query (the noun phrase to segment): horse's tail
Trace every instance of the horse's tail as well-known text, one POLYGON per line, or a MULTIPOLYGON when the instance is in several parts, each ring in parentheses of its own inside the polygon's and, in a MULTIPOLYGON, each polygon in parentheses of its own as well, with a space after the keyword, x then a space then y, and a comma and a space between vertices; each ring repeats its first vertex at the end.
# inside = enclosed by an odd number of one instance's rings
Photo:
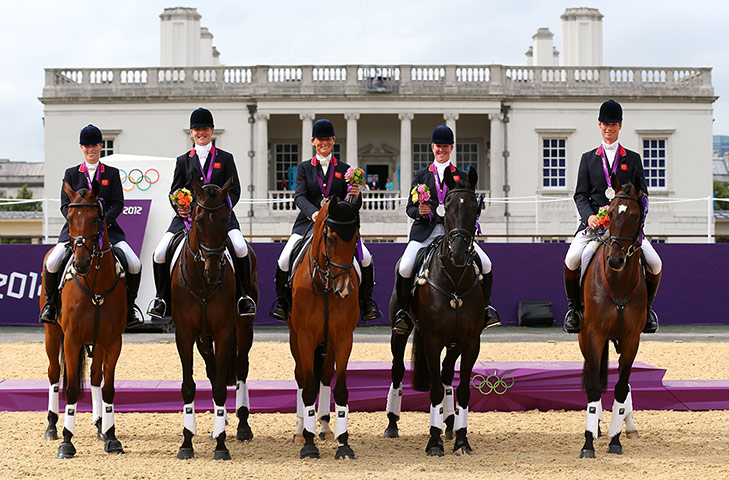
MULTIPOLYGON (((77 370, 78 388, 79 392, 78 399, 83 398, 82 378, 86 367, 86 350, 82 345, 79 354, 77 370)), ((62 340, 59 354, 60 366, 60 370, 63 381, 63 398, 65 402, 67 397, 66 397, 68 386, 67 372, 65 362, 64 344, 62 340)))
MULTIPOLYGON (((601 391, 605 392, 607 388, 608 372, 609 343, 606 339, 602 353, 599 367, 601 391)), ((587 368, 583 368, 583 372, 582 381, 583 390, 586 390, 589 381, 589 377, 590 373, 587 368)))
MULTIPOLYGON (((237 361, 238 349, 237 342, 235 342, 232 349, 226 377, 226 385, 231 386, 236 385, 238 380, 237 375, 237 361)), ((237 332, 235 328, 233 330, 233 338, 236 339, 237 337, 237 332)))
POLYGON ((412 357, 412 366, 413 370, 412 379, 412 388, 417 391, 429 391, 431 386, 430 376, 426 359, 424 345, 423 336, 419 329, 415 329, 413 340, 412 357))

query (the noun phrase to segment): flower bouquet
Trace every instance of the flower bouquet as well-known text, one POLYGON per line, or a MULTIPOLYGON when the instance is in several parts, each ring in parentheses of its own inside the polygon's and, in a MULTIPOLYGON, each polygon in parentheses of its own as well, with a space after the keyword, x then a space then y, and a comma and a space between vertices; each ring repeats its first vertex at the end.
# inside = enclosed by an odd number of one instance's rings
POLYGON ((429 187, 424 184, 419 184, 412 188, 411 195, 413 203, 417 202, 421 204, 426 203, 430 201, 430 194, 429 187))
POLYGON ((609 227, 610 223, 610 219, 608 215, 608 206, 602 206, 598 211, 596 215, 598 222, 598 227, 594 229, 592 227, 588 227, 583 233, 583 235, 602 235, 609 227))
POLYGON ((354 203, 355 200, 349 194, 350 189, 351 191, 352 185, 357 185, 361 186, 365 184, 365 174, 364 170, 358 167, 353 167, 349 168, 345 174, 345 179, 349 185, 347 190, 348 194, 346 198, 344 199, 350 203, 354 203))
MULTIPOLYGON (((191 193, 188 189, 184 188, 180 188, 170 195, 170 199, 173 205, 176 209, 179 216, 179 210, 182 208, 189 208, 191 204, 193 198, 191 193)), ((183 217, 185 226, 189 231, 191 224, 190 217, 183 217)))

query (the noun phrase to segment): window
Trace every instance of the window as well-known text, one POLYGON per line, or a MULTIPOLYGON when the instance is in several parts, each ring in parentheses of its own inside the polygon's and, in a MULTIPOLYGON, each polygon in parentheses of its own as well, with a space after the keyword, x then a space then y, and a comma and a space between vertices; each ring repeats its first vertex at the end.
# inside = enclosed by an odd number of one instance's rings
POLYGON ((433 162, 433 155, 429 143, 414 143, 412 147, 412 157, 413 163, 412 167, 415 172, 429 165, 433 162))
POLYGON ((281 190, 293 190, 295 179, 295 168, 299 161, 299 151, 300 145, 295 143, 287 143, 285 144, 275 144, 274 154, 275 156, 275 188, 281 190))
POLYGON ((104 139, 103 141, 103 145, 102 149, 100 153, 100 158, 101 158, 112 155, 114 152, 114 139, 104 139))
POLYGON ((643 138, 643 166, 648 188, 666 188, 666 139, 647 139, 643 138))
POLYGON ((346 163, 343 155, 341 152, 341 144, 337 143, 335 143, 332 150, 332 154, 339 162, 343 162, 346 163))
POLYGON ((472 166, 478 170, 479 170, 479 158, 478 143, 459 143, 456 148, 456 163, 457 167, 465 171, 472 166))
POLYGON ((566 188, 566 139, 562 138, 543 138, 542 161, 543 170, 542 171, 542 186, 545 188, 566 188))

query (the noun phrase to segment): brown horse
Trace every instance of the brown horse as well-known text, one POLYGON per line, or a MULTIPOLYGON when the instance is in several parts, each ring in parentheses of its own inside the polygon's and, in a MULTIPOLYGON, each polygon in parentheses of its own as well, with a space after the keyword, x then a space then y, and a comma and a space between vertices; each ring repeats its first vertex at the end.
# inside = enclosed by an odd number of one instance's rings
POLYGON ((618 192, 608 208, 609 224, 609 236, 601 238, 602 242, 586 272, 583 291, 585 310, 583 323, 579 335, 579 344, 584 358, 583 385, 588 399, 585 441, 580 458, 595 458, 593 442, 599 435, 599 422, 602 416, 601 396, 607 386, 609 340, 613 340, 619 356, 619 377, 614 390, 614 401, 608 435, 610 439, 608 453, 621 454, 622 448, 619 438, 625 421, 627 438, 637 438, 638 434, 633 422, 633 411, 629 380, 631 369, 639 347, 640 334, 646 322, 647 296, 645 281, 640 259, 642 228, 645 219, 643 202, 645 195, 640 189, 640 179, 636 177, 632 183, 621 186, 616 177, 612 176, 612 184, 618 192))
MULTIPOLYGON (((206 363, 206 373, 212 385, 214 405, 214 423, 212 437, 217 443, 213 459, 230 460, 231 456, 225 444, 227 416, 226 406, 227 385, 237 384, 236 409, 239 421, 237 438, 249 441, 253 436, 248 424, 249 402, 246 380, 248 372, 248 356, 253 336, 253 316, 239 317, 236 313, 236 282, 233 270, 225 255, 228 222, 231 208, 227 195, 232 184, 232 178, 222 188, 212 184, 201 186, 193 180, 192 185, 197 200, 191 213, 192 225, 185 239, 171 279, 172 318, 176 328, 176 343, 182 366, 183 380, 181 388, 184 404, 183 441, 176 458, 187 459, 195 457, 191 438, 196 434, 195 410, 194 401, 196 386, 193 376, 193 345, 197 344, 198 350, 206 363)), ((249 246, 252 272, 251 288, 254 301, 257 301, 258 291, 255 254, 249 246)))
MULTIPOLYGON (((413 312, 416 327, 413 343, 413 389, 430 392, 430 436, 425 452, 430 456, 444 456, 442 436, 444 423, 447 427, 446 439, 452 438, 452 431, 456 434, 453 450, 456 455, 473 453, 467 438, 468 409, 471 371, 480 351, 480 334, 483 328, 484 299, 477 272, 474 268, 475 253, 473 247, 479 205, 475 191, 478 176, 475 168, 470 168, 468 179, 454 180, 451 171, 446 168, 444 179, 448 192, 445 201, 445 219, 446 235, 441 238, 414 295, 413 312), (461 355, 460 380, 454 400, 452 384, 456 359, 461 355), (446 351, 441 373, 440 358, 444 347, 446 351)), ((391 349, 393 354, 392 383, 388 396, 387 409, 389 424, 384 433, 387 438, 397 438, 402 392, 402 380, 405 370, 403 358, 408 336, 392 332, 391 349)), ((391 298, 390 315, 394 315, 397 303, 391 298)))
MULTIPOLYGON (((64 395, 66 403, 63 434, 63 441, 58 449, 58 458, 72 458, 76 452, 71 440, 75 432, 76 407, 81 394, 81 376, 84 369, 86 346, 92 358, 91 371, 91 383, 93 419, 98 431, 98 438, 105 441, 105 451, 111 454, 124 453, 122 446, 115 436, 114 417, 114 377, 116 364, 121 350, 123 333, 126 325, 126 293, 121 271, 112 254, 101 205, 98 200, 99 186, 95 181, 91 190, 83 189, 76 192, 64 181, 63 189, 71 202, 68 207, 67 217, 73 252, 73 260, 66 283, 61 292, 61 314, 57 325, 45 325, 45 346, 49 361, 48 377, 50 382, 48 424, 44 439, 57 439, 56 423, 58 418, 60 374, 64 371, 64 395), (105 384, 101 388, 102 377, 105 384)), ((42 294, 40 301, 42 306, 46 301, 42 294)))
POLYGON ((340 443, 334 458, 354 458, 354 452, 348 444, 348 393, 346 385, 346 370, 353 342, 353 332, 359 320, 358 279, 354 264, 355 247, 359 236, 357 208, 350 203, 333 197, 320 209, 315 222, 312 240, 305 253, 304 260, 293 276, 292 287, 292 309, 289 321, 291 351, 296 363, 295 375, 299 390, 297 394, 297 426, 295 438, 304 442, 300 452, 300 458, 319 458, 319 452, 314 442, 316 430, 315 401, 319 391, 319 418, 322 424, 322 437, 331 435, 329 426, 330 386, 336 368, 336 382, 334 393, 336 419, 333 437, 340 443))

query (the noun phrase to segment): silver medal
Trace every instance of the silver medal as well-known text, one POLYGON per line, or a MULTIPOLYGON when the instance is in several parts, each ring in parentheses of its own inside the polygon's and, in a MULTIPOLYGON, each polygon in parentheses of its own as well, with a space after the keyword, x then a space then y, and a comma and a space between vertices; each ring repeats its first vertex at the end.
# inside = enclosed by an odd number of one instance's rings
POLYGON ((327 200, 327 198, 322 198, 321 202, 320 203, 320 207, 322 207, 326 204, 327 200))
POLYGON ((437 216, 438 215, 442 217, 445 215, 445 208, 444 206, 439 204, 436 209, 437 216))
POLYGON ((610 186, 608 186, 608 187, 605 191, 605 195, 608 200, 610 201, 615 197, 615 193, 614 189, 610 186))

